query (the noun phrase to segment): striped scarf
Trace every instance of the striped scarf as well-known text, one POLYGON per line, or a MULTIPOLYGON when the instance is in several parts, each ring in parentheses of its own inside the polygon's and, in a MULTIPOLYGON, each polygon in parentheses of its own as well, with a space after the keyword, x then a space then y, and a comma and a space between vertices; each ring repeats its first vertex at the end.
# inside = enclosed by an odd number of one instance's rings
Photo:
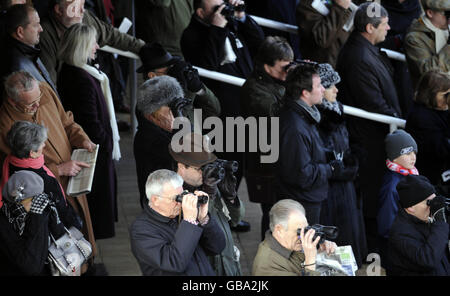
POLYGON ((402 167, 402 166, 387 159, 386 162, 387 168, 392 171, 396 172, 402 175, 406 176, 410 174, 415 175, 419 175, 419 174, 418 170, 414 167, 411 169, 406 169, 402 167))

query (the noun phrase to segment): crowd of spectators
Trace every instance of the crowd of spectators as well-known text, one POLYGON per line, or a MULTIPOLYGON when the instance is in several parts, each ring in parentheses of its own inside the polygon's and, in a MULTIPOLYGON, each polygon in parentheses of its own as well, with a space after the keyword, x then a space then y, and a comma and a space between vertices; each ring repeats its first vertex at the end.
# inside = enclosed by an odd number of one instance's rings
POLYGON ((92 246, 92 257, 83 265, 81 274, 100 274, 94 261, 97 254, 96 240, 114 237, 118 213, 116 164, 121 158, 119 131, 127 130, 116 117, 117 112, 133 113, 138 123, 133 145, 140 205, 143 211, 130 226, 130 247, 144 275, 242 275, 238 250, 231 231, 251 231, 245 219, 245 205, 236 192, 245 176, 250 201, 262 204, 261 239, 253 265, 252 275, 331 275, 318 268, 317 257, 320 252, 333 253, 340 246, 351 246, 357 266, 362 268, 369 253, 379 253, 387 275, 450 275, 449 206, 450 154, 450 28, 450 2, 437 0, 396 0, 376 2, 329 0, 244 1, 240 0, 158 0, 136 1, 136 37, 118 30, 120 1, 104 0, 4 0, 0 2, 0 78, 0 159, 2 166, 0 188, 0 261, 0 275, 51 275, 48 258, 49 237, 60 238, 67 227, 77 227, 92 246), (279 119, 279 130, 271 132, 277 125, 258 126, 258 139, 262 130, 279 139, 279 157, 275 163, 262 163, 263 149, 241 152, 235 126, 224 125, 228 117, 279 119), (128 74, 127 61, 97 50, 106 45, 140 55, 140 84, 136 110, 129 109, 125 89, 128 74), (67 194, 68 180, 94 164, 70 159, 73 149, 98 150, 91 191, 75 196, 67 194), (394 131, 387 124, 345 114, 344 104, 370 112, 406 120, 405 128, 394 131), (298 26, 298 35, 260 28, 252 13, 298 26), (243 87, 201 77, 194 66, 246 79, 243 87), (336 226, 339 231, 333 242, 320 238, 308 225, 336 226), (223 120, 222 139, 209 138, 213 131, 203 126, 202 117, 223 120), (404 52, 407 62, 391 61, 381 47, 404 52), (218 141, 227 149, 213 151, 218 141))

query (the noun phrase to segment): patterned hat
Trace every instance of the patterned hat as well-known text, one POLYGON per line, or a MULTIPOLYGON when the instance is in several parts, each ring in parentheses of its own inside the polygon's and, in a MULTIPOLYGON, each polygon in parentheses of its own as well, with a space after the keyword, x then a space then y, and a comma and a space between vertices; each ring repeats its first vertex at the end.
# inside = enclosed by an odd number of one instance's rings
POLYGON ((446 0, 421 0, 422 7, 426 6, 427 7, 430 9, 438 11, 450 11, 450 1, 446 0))
POLYGON ((324 64, 319 64, 319 75, 321 79, 321 83, 325 89, 326 89, 340 82, 341 80, 340 76, 339 76, 338 72, 335 71, 331 65, 327 63, 322 63, 324 64))

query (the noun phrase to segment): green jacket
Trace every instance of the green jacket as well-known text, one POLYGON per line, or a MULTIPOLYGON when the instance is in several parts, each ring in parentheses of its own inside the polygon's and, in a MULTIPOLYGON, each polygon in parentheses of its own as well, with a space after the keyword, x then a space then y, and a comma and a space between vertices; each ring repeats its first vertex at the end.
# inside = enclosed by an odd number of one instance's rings
POLYGON ((183 57, 181 50, 180 43, 181 36, 184 30, 189 24, 194 11, 193 4, 193 0, 142 0, 138 1, 135 1, 136 9, 136 35, 147 42, 158 42, 171 54, 183 57))
MULTIPOLYGON (((282 98, 285 92, 284 86, 277 82, 262 69, 257 65, 254 71, 244 84, 241 91, 241 101, 242 107, 245 117, 251 116, 256 118, 261 117, 267 117, 268 121, 267 129, 268 143, 272 143, 270 137, 271 133, 270 118, 276 116, 282 104, 282 98)), ((261 152, 247 152, 245 155, 245 173, 250 201, 259 203, 274 204, 277 198, 275 184, 276 184, 275 167, 275 163, 261 163, 261 152)))
MULTIPOLYGON (((57 73, 60 67, 60 63, 57 58, 61 38, 67 28, 66 28, 58 21, 56 19, 53 14, 49 14, 49 16, 43 19, 41 23, 43 30, 40 36, 40 43, 41 53, 40 58, 48 71, 53 81, 57 82, 57 73)), ((145 42, 130 35, 122 33, 111 25, 100 20, 86 9, 83 19, 83 23, 94 27, 97 32, 97 41, 100 47, 107 45, 125 51, 130 51, 137 54, 145 43, 145 42)))
POLYGON ((220 255, 212 256, 208 256, 217 276, 238 276, 242 275, 239 260, 235 255, 234 242, 230 227, 229 220, 231 220, 231 224, 235 226, 239 223, 244 216, 245 212, 245 208, 244 205, 238 197, 236 197, 234 205, 225 198, 218 196, 209 202, 209 212, 212 218, 213 216, 225 235, 226 244, 225 248, 220 255))
POLYGON ((321 273, 305 269, 302 265, 304 262, 304 254, 301 252, 291 251, 280 245, 272 235, 270 231, 268 231, 263 242, 260 243, 253 263, 252 274, 254 276, 317 276, 321 273))
POLYGON ((420 77, 429 70, 437 68, 444 72, 450 72, 450 46, 448 43, 442 48, 440 52, 436 52, 435 43, 435 33, 425 26, 421 18, 420 18, 413 21, 405 38, 404 45, 407 62, 411 74, 413 85, 416 85, 420 77))

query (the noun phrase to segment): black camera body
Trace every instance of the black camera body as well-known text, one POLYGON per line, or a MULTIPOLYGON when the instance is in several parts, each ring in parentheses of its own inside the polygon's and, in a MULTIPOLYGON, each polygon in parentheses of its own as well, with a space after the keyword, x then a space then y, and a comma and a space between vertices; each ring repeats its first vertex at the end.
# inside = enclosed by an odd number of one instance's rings
MULTIPOLYGON (((305 235, 310 229, 314 229, 315 231, 314 237, 313 237, 312 241, 315 241, 318 236, 320 236, 320 239, 318 245, 319 245, 325 242, 325 240, 335 240, 338 236, 339 232, 338 227, 332 226, 326 226, 318 224, 315 224, 311 226, 307 226, 304 230, 305 235)), ((297 231, 297 235, 300 236, 301 232, 301 231, 300 227, 297 231)))
MULTIPOLYGON (((230 4, 228 0, 225 0, 224 3, 225 5, 221 12, 221 13, 224 17, 229 18, 234 17, 234 15, 235 11, 240 12, 245 11, 246 7, 246 5, 245 4, 241 4, 237 6, 234 6, 230 4)), ((217 11, 221 5, 217 5, 214 9, 214 11, 217 11)))
POLYGON ((226 171, 230 171, 234 173, 238 170, 238 162, 229 160, 217 159, 217 160, 202 167, 203 172, 205 172, 207 168, 212 167, 213 167, 213 171, 209 177, 210 177, 214 178, 218 180, 222 180, 225 177, 226 171))
MULTIPOLYGON (((197 203, 198 205, 202 204, 206 204, 208 201, 208 196, 204 195, 199 195, 201 196, 196 196, 198 197, 198 201, 197 203)), ((191 193, 188 190, 184 190, 184 191, 176 196, 175 201, 181 203, 184 195, 189 194, 191 193)))

